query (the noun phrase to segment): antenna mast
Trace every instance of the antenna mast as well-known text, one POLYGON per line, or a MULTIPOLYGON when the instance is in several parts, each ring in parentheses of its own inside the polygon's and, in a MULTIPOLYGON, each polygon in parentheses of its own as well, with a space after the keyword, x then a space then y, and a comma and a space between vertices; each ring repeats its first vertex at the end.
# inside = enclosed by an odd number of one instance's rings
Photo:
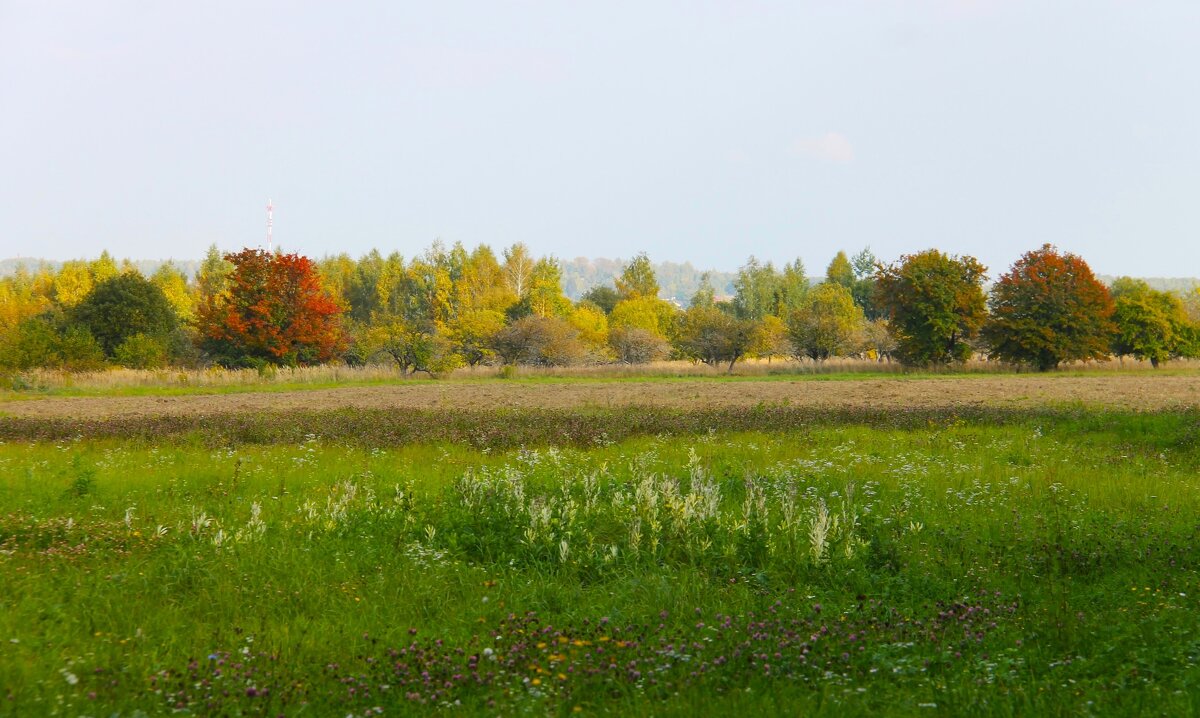
POLYGON ((273 228, 273 202, 269 199, 266 207, 267 215, 266 233, 267 243, 267 251, 269 254, 273 252, 272 234, 273 228))

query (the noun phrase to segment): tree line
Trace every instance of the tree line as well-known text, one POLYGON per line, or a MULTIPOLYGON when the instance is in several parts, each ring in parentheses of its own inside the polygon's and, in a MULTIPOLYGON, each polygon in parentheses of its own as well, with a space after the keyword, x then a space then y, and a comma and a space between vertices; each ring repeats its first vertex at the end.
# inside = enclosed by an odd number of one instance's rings
POLYGON ((300 255, 249 249, 223 255, 213 246, 193 278, 167 263, 146 277, 130 262, 117 263, 107 252, 93 262, 76 261, 0 279, 0 369, 51 368, 82 371, 117 365, 135 368, 218 365, 228 367, 300 366, 337 361, 352 365, 390 362, 406 373, 441 374, 463 366, 514 364, 547 366, 684 359, 730 370, 743 358, 820 360, 853 357, 917 366, 948 365, 978 356, 1048 370, 1065 363, 1131 356, 1159 365, 1174 358, 1200 356, 1200 292, 1164 292, 1135 279, 1119 278, 1106 287, 1081 258, 1048 245, 1024 254, 985 291, 986 269, 975 258, 927 250, 884 264, 866 249, 851 257, 839 251, 820 282, 810 281, 800 258, 780 267, 750 257, 733 278, 733 295, 719 294, 705 276, 686 306, 664 299, 653 265, 644 252, 623 266, 611 284, 593 286, 574 302, 564 291, 562 264, 552 257, 536 257, 521 243, 495 253, 487 246, 435 245, 411 258, 374 251, 356 260, 344 254, 315 261, 300 255))

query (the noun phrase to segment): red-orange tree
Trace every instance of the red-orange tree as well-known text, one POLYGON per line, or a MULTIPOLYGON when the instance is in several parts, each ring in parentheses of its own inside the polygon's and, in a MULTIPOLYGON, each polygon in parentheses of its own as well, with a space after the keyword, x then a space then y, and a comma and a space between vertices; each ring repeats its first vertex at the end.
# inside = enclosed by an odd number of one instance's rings
POLYGON ((302 365, 320 363, 330 359, 346 345, 345 337, 340 324, 340 308, 324 290, 315 266, 308 258, 294 254, 272 254, 256 249, 245 249, 239 253, 226 255, 225 259, 232 264, 226 291, 208 298, 197 315, 201 347, 220 363, 229 366, 250 366, 264 362, 275 364, 302 365))
POLYGON ((991 290, 989 301, 990 317, 984 328, 984 336, 990 345, 992 355, 1008 361, 1031 364, 1044 372, 1068 361, 1107 358, 1115 326, 1112 320, 1114 304, 1107 288, 1095 278, 1089 266, 1077 255, 1060 253, 1051 244, 1023 255, 991 290))

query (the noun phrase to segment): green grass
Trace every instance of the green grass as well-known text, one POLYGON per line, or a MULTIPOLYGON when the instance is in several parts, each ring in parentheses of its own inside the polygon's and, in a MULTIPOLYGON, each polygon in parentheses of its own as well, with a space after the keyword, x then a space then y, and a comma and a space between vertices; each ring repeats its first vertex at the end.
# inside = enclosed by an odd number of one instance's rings
POLYGON ((563 442, 505 450, 488 442, 391 445, 328 439, 220 443, 195 433, 167 437, 67 439, 0 445, 0 715, 166 715, 178 707, 204 715, 354 715, 428 712, 645 715, 748 714, 895 715, 1189 715, 1200 702, 1199 546, 1200 452, 1195 414, 1104 414, 1079 411, 1009 417, 1003 426, 986 417, 926 417, 899 425, 841 419, 764 431, 658 432, 563 442))

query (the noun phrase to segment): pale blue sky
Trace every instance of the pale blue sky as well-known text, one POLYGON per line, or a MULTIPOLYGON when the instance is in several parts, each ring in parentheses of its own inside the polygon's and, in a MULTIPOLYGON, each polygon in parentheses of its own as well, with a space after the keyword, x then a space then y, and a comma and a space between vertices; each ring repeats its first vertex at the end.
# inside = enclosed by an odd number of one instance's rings
POLYGON ((314 255, 377 248, 412 254, 436 239, 499 247, 518 241, 559 256, 627 256, 644 249, 651 257, 731 270, 751 254, 781 262, 799 256, 817 273, 840 247, 852 252, 869 244, 883 260, 933 246, 979 257, 996 276, 1024 251, 1048 241, 1083 255, 1100 274, 1200 276, 1200 1, 900 0, 805 2, 251 2, 135 2, 0 0, 0 256, 74 256, 199 257, 211 242, 230 250, 262 242, 265 200, 274 198, 276 238, 285 248, 314 255))

